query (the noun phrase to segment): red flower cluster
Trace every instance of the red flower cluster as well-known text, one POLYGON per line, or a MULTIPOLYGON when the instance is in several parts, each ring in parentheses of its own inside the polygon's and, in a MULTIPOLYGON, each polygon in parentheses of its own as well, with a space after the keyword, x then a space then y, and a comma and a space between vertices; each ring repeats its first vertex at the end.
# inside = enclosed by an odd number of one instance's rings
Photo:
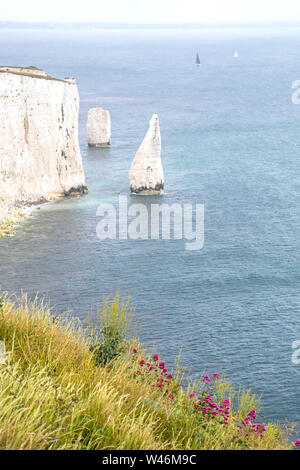
POLYGON ((241 424, 237 426, 239 428, 238 435, 233 437, 234 441, 240 435, 244 436, 245 437, 249 437, 250 435, 254 435, 258 437, 264 437, 264 433, 267 429, 264 423, 260 424, 258 424, 254 423, 257 417, 257 412, 253 408, 243 420, 241 424))
MULTIPOLYGON (((156 381, 152 383, 152 387, 157 387, 163 390, 166 395, 173 401, 175 397, 166 386, 169 386, 173 378, 172 374, 169 374, 164 362, 159 363, 159 357, 155 354, 153 357, 153 363, 147 362, 143 359, 139 361, 139 366, 143 367, 146 366, 147 373, 151 373, 151 380, 153 380, 153 374, 156 378, 156 381)), ((141 369, 136 372, 137 375, 141 375, 141 369)), ((136 353, 138 352, 135 348, 132 352, 136 353)))
MULTIPOLYGON (((205 374, 202 380, 209 390, 211 389, 211 384, 212 380, 209 375, 205 374)), ((217 373, 213 373, 212 376, 214 381, 215 381, 220 378, 220 375, 217 373)))
MULTIPOLYGON (((229 423, 231 411, 231 404, 229 399, 226 399, 219 405, 213 401, 212 397, 208 394, 202 399, 194 400, 196 397, 196 391, 188 394, 187 396, 192 402, 195 412, 200 414, 203 419, 218 418, 220 422, 227 425, 229 423)), ((159 359, 158 355, 153 355, 153 363, 148 363, 143 359, 139 361, 139 365, 144 369, 146 365, 146 372, 149 373, 155 374, 156 381, 152 383, 152 387, 157 387, 162 390, 164 394, 168 396, 171 401, 175 399, 174 394, 167 388, 172 382, 173 377, 168 371, 164 362, 159 363, 159 359)), ((266 426, 264 423, 260 424, 254 423, 257 418, 257 413, 255 409, 252 409, 237 427, 238 428, 237 435, 233 436, 233 441, 239 437, 248 437, 252 435, 263 438, 266 430, 266 426)), ((204 375, 203 381, 207 388, 206 389, 210 390, 213 384, 212 380, 215 381, 221 377, 218 373, 214 373, 211 380, 210 375, 204 375)), ((298 440, 293 443, 293 447, 300 448, 300 440, 298 440)), ((141 376, 141 370, 137 370, 136 374, 141 376)), ((134 354, 138 353, 137 349, 133 349, 134 354)), ((153 378, 151 375, 151 381, 153 378)))
MULTIPOLYGON (((224 424, 228 424, 230 416, 230 403, 229 398, 225 400, 219 405, 213 401, 212 397, 208 394, 202 400, 194 400, 193 403, 194 409, 196 413, 201 412, 202 417, 207 419, 212 417, 221 419, 224 424)), ((214 384, 211 380, 215 381, 221 377, 217 372, 212 374, 213 379, 208 375, 204 375, 202 380, 206 386, 207 391, 211 389, 214 384)), ((197 393, 193 392, 188 394, 189 399, 194 399, 197 393)))
MULTIPOLYGON (((226 424, 229 422, 230 412, 230 401, 227 399, 223 401, 221 405, 216 404, 210 395, 206 395, 203 401, 194 402, 194 408, 196 412, 201 411, 202 417, 206 418, 213 417, 221 417, 224 424, 226 424)), ((195 394, 190 394, 189 397, 193 396, 194 398, 195 394)))

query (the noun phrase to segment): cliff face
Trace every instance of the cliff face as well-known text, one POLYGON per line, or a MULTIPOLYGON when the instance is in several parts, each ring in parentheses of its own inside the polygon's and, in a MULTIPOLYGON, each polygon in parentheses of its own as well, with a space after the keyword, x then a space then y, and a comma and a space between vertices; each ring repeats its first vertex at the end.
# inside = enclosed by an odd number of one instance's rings
POLYGON ((82 192, 85 188, 85 180, 78 140, 78 123, 79 97, 77 87, 73 79, 58 80, 41 73, 32 68, 11 69, 7 71, 0 68, 0 202, 23 201, 35 201, 42 198, 47 198, 54 194, 64 194, 75 191, 82 192))

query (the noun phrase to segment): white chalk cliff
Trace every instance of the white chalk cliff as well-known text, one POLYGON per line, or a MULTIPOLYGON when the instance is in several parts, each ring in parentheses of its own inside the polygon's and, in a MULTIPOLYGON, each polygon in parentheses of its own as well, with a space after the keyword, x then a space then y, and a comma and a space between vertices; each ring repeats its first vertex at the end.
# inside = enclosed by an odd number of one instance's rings
POLYGON ((78 140, 78 123, 79 101, 78 89, 73 78, 61 80, 50 77, 43 71, 32 67, 0 67, 0 202, 4 203, 12 201, 36 201, 54 195, 85 191, 85 180, 78 140))
POLYGON ((130 186, 131 192, 149 194, 162 194, 164 190, 164 177, 161 159, 161 137, 160 133, 159 120, 157 115, 153 115, 149 123, 149 128, 145 137, 137 152, 130 169, 129 176, 130 186))
POLYGON ((88 113, 87 130, 87 135, 88 145, 91 146, 101 147, 110 145, 111 133, 111 123, 109 111, 105 110, 101 108, 91 108, 88 113))

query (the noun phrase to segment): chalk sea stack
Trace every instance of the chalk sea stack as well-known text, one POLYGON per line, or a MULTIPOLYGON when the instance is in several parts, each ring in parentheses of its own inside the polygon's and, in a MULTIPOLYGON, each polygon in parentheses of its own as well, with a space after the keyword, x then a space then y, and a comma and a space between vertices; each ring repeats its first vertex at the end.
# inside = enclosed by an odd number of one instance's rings
POLYGON ((111 121, 109 111, 105 110, 101 108, 91 108, 88 113, 87 130, 87 138, 89 146, 102 147, 106 147, 110 145, 111 133, 111 121))
POLYGON ((135 156, 129 172, 130 188, 131 192, 143 194, 163 194, 164 190, 164 177, 161 159, 161 139, 158 115, 154 114, 149 123, 149 128, 146 135, 135 156))

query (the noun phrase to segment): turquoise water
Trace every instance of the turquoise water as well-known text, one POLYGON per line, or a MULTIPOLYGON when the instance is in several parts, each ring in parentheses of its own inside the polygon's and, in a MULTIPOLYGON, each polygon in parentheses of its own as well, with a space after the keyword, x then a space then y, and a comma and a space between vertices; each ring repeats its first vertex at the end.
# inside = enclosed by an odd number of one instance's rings
MULTIPOLYGON (((299 202, 300 180, 300 107, 291 103, 291 83, 300 78, 300 32, 293 30, 114 30, 100 31, 56 31, 0 30, 0 55, 2 63, 36 65, 59 77, 76 76, 81 99, 80 120, 80 142, 89 194, 43 206, 18 227, 15 237, 0 240, 0 289, 12 292, 23 290, 32 295, 37 291, 48 299, 56 312, 70 309, 84 321, 92 304, 96 304, 103 295, 112 295, 119 287, 124 295, 129 295, 141 314, 141 338, 148 345, 155 344, 167 363, 171 363, 179 348, 183 347, 182 360, 195 374, 216 372, 225 373, 234 384, 252 388, 258 395, 263 394, 264 413, 267 418, 300 421, 300 367, 292 364, 292 342, 300 339, 299 309, 300 297, 300 207, 299 202), (167 203, 205 203, 205 246, 201 252, 184 251, 184 241, 99 241, 96 235, 97 207, 102 202, 118 203, 117 191, 128 195, 128 170, 153 113, 158 113, 161 126, 166 193, 161 200, 167 203), (101 105, 111 111, 113 133, 111 149, 89 149, 86 144, 85 127, 88 108, 101 105), (194 62, 197 50, 203 63, 200 68, 195 67, 194 62), (235 50, 239 51, 239 59, 232 58, 235 50)), ((154 200, 146 197, 142 200, 148 204, 154 200)), ((130 196, 131 201, 139 200, 137 196, 130 196)))

